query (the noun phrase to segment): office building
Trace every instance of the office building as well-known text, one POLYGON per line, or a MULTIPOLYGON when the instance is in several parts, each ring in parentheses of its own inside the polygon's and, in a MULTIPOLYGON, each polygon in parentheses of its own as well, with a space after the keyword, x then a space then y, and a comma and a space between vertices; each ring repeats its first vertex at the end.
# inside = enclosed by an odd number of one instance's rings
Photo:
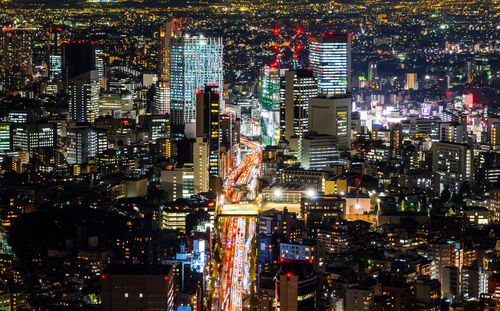
POLYGON ((458 192, 465 181, 469 183, 472 181, 473 171, 473 151, 470 145, 445 142, 437 142, 432 144, 433 162, 433 171, 440 175, 440 192, 447 187, 453 192, 458 192))
POLYGON ((188 199, 190 196, 194 195, 194 169, 192 163, 191 165, 185 164, 184 167, 170 169, 161 171, 161 181, 162 189, 167 192, 172 193, 172 199, 175 200, 180 198, 184 198, 188 199))
POLYGON ((33 71, 32 66, 32 60, 33 56, 31 40, 33 29, 25 28, 20 28, 2 27, 0 30, 0 82, 1 89, 6 90, 18 90, 24 86, 26 81, 30 78, 33 71))
POLYGON ((70 95, 69 107, 70 119, 79 122, 93 122, 96 118, 98 114, 99 104, 99 78, 97 70, 93 70, 72 78, 69 83, 69 97, 70 95))
MULTIPOLYGON (((223 68, 222 64, 223 52, 222 38, 206 38, 202 36, 196 37, 180 36, 176 36, 171 39, 170 50, 170 81, 171 101, 170 110, 171 122, 174 124, 182 124, 196 121, 196 94, 201 92, 206 85, 216 85, 216 91, 222 92, 223 80, 223 68)), ((222 95, 219 99, 219 104, 222 105, 222 95)))
POLYGON ((22 69, 22 71, 28 75, 32 73, 32 60, 33 54, 31 44, 31 38, 34 29, 26 28, 20 28, 2 27, 0 34, 0 55, 3 55, 0 59, 0 68, 9 70, 9 68, 18 67, 22 69))
POLYGON ((194 143, 193 148, 194 179, 194 193, 197 194, 201 192, 207 192, 209 189, 209 166, 208 168, 209 160, 209 144, 206 140, 205 142, 202 137, 197 137, 194 143))
POLYGON ((34 149, 39 148, 43 148, 54 147, 56 143, 56 128, 54 123, 26 123, 22 124, 11 124, 12 132, 12 149, 18 149, 23 150, 33 154, 34 149))
POLYGON ((89 159, 95 157, 98 153, 98 135, 96 130, 87 126, 78 126, 69 130, 67 136, 67 162, 70 164, 80 164, 87 163, 89 159))
POLYGON ((339 156, 337 147, 338 143, 337 136, 318 134, 314 132, 307 132, 299 142, 299 156, 298 160, 303 168, 307 170, 321 170, 334 165, 338 163, 339 156))
POLYGON ((288 142, 291 137, 302 137, 308 130, 308 119, 309 99, 317 96, 317 83, 311 70, 290 70, 285 73, 286 84, 285 91, 285 103, 284 107, 285 125, 285 133, 284 137, 288 142))
MULTIPOLYGON (((92 42, 80 41, 72 41, 67 43, 63 44, 62 53, 62 77, 64 90, 68 90, 69 84, 72 79, 93 70, 97 70, 96 63, 97 58, 96 55, 96 51, 98 44, 92 42)), ((99 69, 96 74, 97 80, 99 80, 99 69)))
POLYGON ((310 66, 313 72, 318 81, 318 93, 326 95, 337 94, 344 94, 350 90, 351 70, 351 35, 329 33, 310 38, 309 52, 310 50, 309 58, 310 66))
POLYGON ((455 123, 451 122, 445 122, 439 124, 440 128, 440 140, 445 142, 460 143, 467 143, 468 141, 467 128, 466 124, 455 123))
POLYGON ((416 73, 406 73, 406 79, 405 86, 405 90, 418 90, 418 86, 417 75, 416 73))
POLYGON ((309 101, 309 130, 321 134, 337 136, 338 141, 338 150, 347 150, 351 148, 351 97, 347 95, 348 96, 321 97, 311 98, 309 101))
POLYGON ((61 81, 62 81, 63 55, 63 51, 61 37, 61 28, 49 28, 49 37, 50 41, 49 52, 48 68, 49 80, 52 84, 61 81))
POLYGON ((171 99, 170 82, 170 46, 173 35, 174 22, 167 22, 164 26, 160 27, 160 31, 159 35, 160 39, 160 60, 159 77, 157 86, 156 91, 156 96, 155 100, 156 110, 159 113, 166 114, 170 114, 170 103, 171 99))
POLYGON ((167 115, 160 114, 158 115, 154 115, 148 116, 149 120, 149 129, 150 139, 155 141, 159 139, 160 138, 170 138, 170 125, 169 120, 167 115))
POLYGON ((203 141, 208 143, 209 153, 209 161, 208 165, 210 175, 218 175, 219 173, 220 131, 220 110, 219 106, 220 102, 220 96, 216 86, 206 86, 203 92, 199 92, 196 97, 196 138, 202 138, 203 141))
POLYGON ((175 296, 173 270, 171 265, 150 265, 146 266, 138 265, 108 265, 101 277, 102 311, 141 310, 148 311, 159 310, 174 311, 174 300, 175 296))
POLYGON ((11 148, 11 124, 7 123, 0 123, 0 151, 4 151, 12 149, 11 148))

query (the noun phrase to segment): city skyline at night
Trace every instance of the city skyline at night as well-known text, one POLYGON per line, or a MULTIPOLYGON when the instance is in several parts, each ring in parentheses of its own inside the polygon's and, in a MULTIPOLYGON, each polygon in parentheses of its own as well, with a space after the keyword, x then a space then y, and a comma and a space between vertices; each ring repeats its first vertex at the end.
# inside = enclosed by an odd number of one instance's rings
POLYGON ((500 306, 500 123, 500 0, 257 0, 137 0, 0 0, 0 311, 40 310, 297 311, 405 311, 498 310, 500 306))

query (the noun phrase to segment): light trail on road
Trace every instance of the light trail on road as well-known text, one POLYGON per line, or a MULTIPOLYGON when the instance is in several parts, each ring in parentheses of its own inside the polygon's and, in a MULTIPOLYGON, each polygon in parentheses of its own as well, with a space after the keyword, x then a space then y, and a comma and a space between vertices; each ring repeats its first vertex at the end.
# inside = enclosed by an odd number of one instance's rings
MULTIPOLYGON (((220 274, 220 279, 215 290, 217 296, 214 300, 218 302, 214 306, 213 310, 234 311, 241 311, 244 307, 244 300, 249 295, 251 283, 250 276, 251 259, 256 260, 252 255, 252 241, 255 237, 256 223, 256 216, 236 216, 222 216, 221 224, 222 226, 219 230, 221 237, 223 253, 222 266, 220 274)), ((260 175, 262 158, 262 147, 257 143, 242 138, 240 142, 252 152, 245 155, 244 159, 229 175, 224 184, 224 195, 226 203, 233 202, 232 206, 237 205, 242 200, 253 200, 257 195, 256 190, 257 180, 260 175)))

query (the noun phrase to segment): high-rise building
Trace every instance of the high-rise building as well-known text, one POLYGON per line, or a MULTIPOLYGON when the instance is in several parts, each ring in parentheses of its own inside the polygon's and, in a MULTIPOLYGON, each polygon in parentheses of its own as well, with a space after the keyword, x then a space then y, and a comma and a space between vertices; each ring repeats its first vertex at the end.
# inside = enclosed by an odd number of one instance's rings
POLYGON ((28 152, 32 154, 35 148, 41 148, 54 147, 56 143, 56 128, 54 123, 26 123, 22 124, 12 124, 12 145, 13 149, 20 149, 28 152))
POLYGON ((337 137, 332 135, 319 134, 312 132, 307 132, 299 142, 299 154, 298 160, 303 168, 307 170, 320 170, 335 165, 338 160, 338 148, 337 150, 338 141, 337 137))
POLYGON ((276 67, 264 66, 261 88, 261 98, 262 108, 269 111, 279 111, 280 107, 279 105, 280 101, 280 69, 276 67))
POLYGON ((350 91, 351 77, 351 35, 343 34, 337 34, 329 33, 314 37, 310 39, 309 58, 310 66, 318 81, 318 93, 327 95, 332 94, 343 94, 350 91))
POLYGON ((205 142, 202 137, 197 137, 194 143, 193 148, 194 179, 194 193, 197 194, 201 192, 207 192, 209 189, 209 170, 208 166, 209 160, 209 144, 206 140, 205 142))
POLYGON ((198 92, 196 99, 196 137, 204 139, 202 140, 208 143, 209 151, 209 175, 219 175, 219 164, 220 142, 219 135, 220 137, 220 110, 219 106, 220 102, 220 96, 216 86, 206 86, 203 92, 198 92))
POLYGON ((32 54, 31 37, 34 29, 3 27, 0 30, 0 85, 5 90, 16 90, 23 86, 25 81, 29 78, 32 73, 32 54))
POLYGON ((110 265, 105 269, 101 277, 102 311, 129 310, 161 310, 174 311, 175 283, 173 273, 173 267, 169 265, 150 265, 146 266, 140 265, 110 265))
MULTIPOLYGON (((196 119, 196 94, 202 91, 205 86, 210 85, 215 85, 218 91, 222 92, 223 80, 223 67, 222 63, 223 55, 223 51, 222 38, 206 38, 202 36, 197 37, 179 36, 171 38, 170 51, 170 83, 171 101, 170 110, 171 122, 174 124, 182 124, 192 122, 196 119)), ((219 105, 222 105, 222 95, 219 98, 219 105)))
MULTIPOLYGON (((67 91, 70 81, 74 78, 93 70, 96 70, 96 50, 97 44, 92 42, 80 41, 72 41, 63 45, 62 54, 62 76, 64 89, 67 91)), ((99 71, 96 76, 99 77, 99 71)))
POLYGON ((88 162, 88 159, 95 157, 98 153, 99 142, 98 139, 98 134, 96 130, 87 126, 78 126, 69 130, 67 136, 67 162, 70 164, 82 164, 88 162))
POLYGON ((11 148, 11 124, 9 123, 0 123, 0 151, 10 150, 11 148))
POLYGON ((54 84, 58 79, 62 81, 62 59, 63 51, 61 37, 61 28, 50 28, 49 31, 50 44, 49 49, 49 58, 48 63, 49 81, 54 84))
POLYGON ((311 98, 309 101, 309 130, 317 133, 336 136, 338 140, 338 150, 346 150, 351 148, 351 112, 352 100, 350 95, 341 95, 339 96, 326 96, 311 98))
POLYGON ((192 164, 188 165, 187 164, 183 167, 175 168, 168 170, 161 170, 161 181, 162 189, 172 194, 172 199, 175 200, 180 198, 184 198, 188 199, 190 196, 194 195, 194 173, 192 164))
POLYGON ((70 98, 69 111, 71 120, 78 122, 93 122, 96 118, 98 114, 99 102, 99 79, 97 70, 93 70, 72 78, 69 82, 69 94, 70 98))
POLYGON ((467 133, 467 128, 466 124, 455 123, 451 122, 444 122, 439 124, 440 126, 440 140, 443 141, 457 143, 467 143, 468 136, 467 133))
POLYGON ((170 103, 171 99, 170 82, 170 47, 173 34, 174 22, 169 22, 160 28, 159 36, 160 40, 160 52, 159 77, 157 86, 156 91, 155 108, 158 113, 170 114, 170 103))
POLYGON ((285 126, 284 137, 287 141, 292 137, 302 137, 302 135, 308 131, 308 121, 309 99, 317 96, 317 83, 311 70, 290 70, 285 73, 286 80, 284 113, 285 119, 285 126))
POLYGON ((465 181, 471 183, 473 175, 473 151, 471 145, 446 142, 436 142, 432 144, 433 164, 433 171, 439 173, 441 182, 440 193, 446 186, 451 190, 449 191, 458 192, 465 181))
POLYGON ((408 90, 418 90, 418 86, 417 75, 416 73, 407 73, 406 76, 405 89, 408 90))

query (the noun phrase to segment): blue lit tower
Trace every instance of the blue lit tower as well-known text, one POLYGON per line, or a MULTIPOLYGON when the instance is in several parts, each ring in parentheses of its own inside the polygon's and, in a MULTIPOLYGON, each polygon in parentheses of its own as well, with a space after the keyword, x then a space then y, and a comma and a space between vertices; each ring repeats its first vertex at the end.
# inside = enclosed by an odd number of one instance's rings
MULTIPOLYGON (((206 85, 214 85, 217 87, 216 91, 221 91, 223 83, 223 46, 222 38, 190 37, 185 35, 172 37, 170 48, 170 61, 171 121, 174 124, 185 124, 196 120, 196 94, 203 90, 206 85)), ((222 105, 222 97, 221 95, 218 102, 222 105)))
POLYGON ((62 51, 61 32, 61 28, 50 28, 49 31, 50 42, 49 51, 49 81, 54 82, 58 79, 62 79, 62 51))
POLYGON ((343 34, 334 34, 332 32, 311 38, 309 49, 309 60, 311 68, 318 81, 318 93, 323 95, 340 94, 344 94, 350 90, 351 70, 351 35, 343 34))

